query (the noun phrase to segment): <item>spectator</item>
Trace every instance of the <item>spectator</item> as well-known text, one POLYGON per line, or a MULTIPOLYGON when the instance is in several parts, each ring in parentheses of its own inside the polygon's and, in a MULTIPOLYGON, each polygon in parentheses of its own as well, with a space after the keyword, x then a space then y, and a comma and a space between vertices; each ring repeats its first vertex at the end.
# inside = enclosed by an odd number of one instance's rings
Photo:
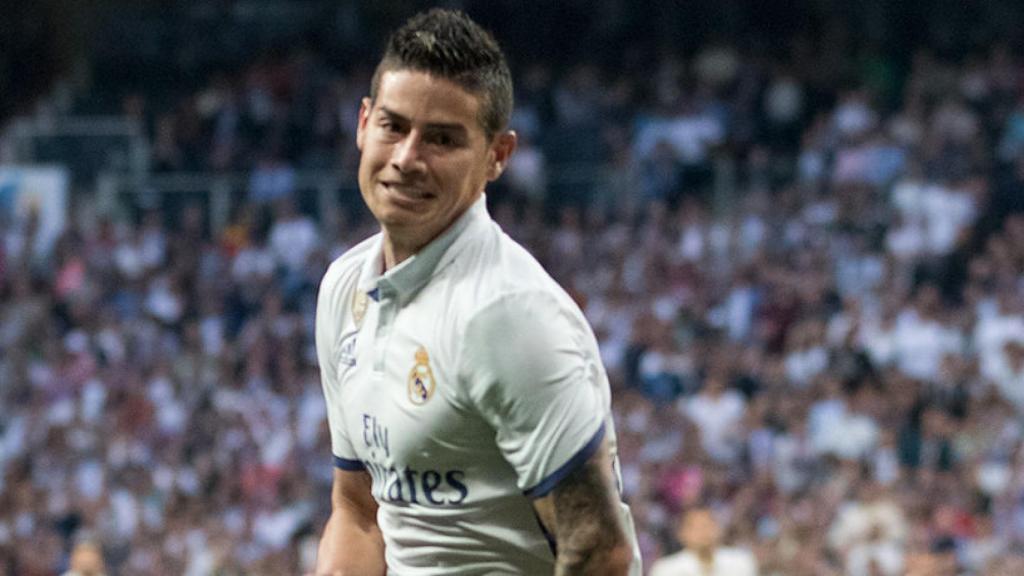
POLYGON ((677 534, 679 541, 684 547, 684 551, 662 558, 651 566, 650 576, 756 576, 758 572, 754 557, 748 550, 721 545, 722 529, 711 510, 706 508, 695 508, 687 511, 680 522, 677 534))
POLYGON ((295 170, 287 161, 275 155, 269 154, 261 159, 251 173, 249 184, 249 197, 251 202, 267 204, 280 200, 295 193, 295 170))
POLYGON ((310 255, 317 246, 317 232, 316 227, 312 219, 298 211, 293 198, 285 196, 275 202, 275 217, 269 233, 269 246, 276 258, 278 265, 282 267, 290 274, 296 274, 303 270, 310 255))
POLYGON ((736 459, 740 453, 742 438, 738 432, 746 409, 745 399, 736 391, 727 388, 723 375, 713 373, 706 377, 703 388, 698 394, 682 401, 679 406, 680 411, 691 421, 700 433, 702 447, 707 454, 717 461, 727 463, 736 459))

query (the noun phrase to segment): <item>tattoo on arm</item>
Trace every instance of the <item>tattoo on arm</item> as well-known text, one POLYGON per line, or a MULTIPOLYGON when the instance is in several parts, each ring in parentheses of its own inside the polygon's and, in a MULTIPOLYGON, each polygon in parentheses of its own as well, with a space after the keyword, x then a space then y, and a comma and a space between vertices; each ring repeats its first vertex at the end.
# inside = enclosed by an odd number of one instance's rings
POLYGON ((631 555, 621 523, 618 507, 618 496, 613 486, 610 462, 606 449, 602 447, 590 460, 561 482, 545 500, 550 500, 543 504, 541 517, 554 534, 557 546, 556 576, 611 574, 623 573, 631 555))

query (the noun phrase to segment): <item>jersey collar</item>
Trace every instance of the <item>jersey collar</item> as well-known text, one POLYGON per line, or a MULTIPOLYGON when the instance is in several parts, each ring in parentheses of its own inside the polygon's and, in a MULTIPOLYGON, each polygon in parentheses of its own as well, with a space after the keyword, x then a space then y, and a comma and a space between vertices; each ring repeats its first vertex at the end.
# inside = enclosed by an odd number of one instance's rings
POLYGON ((472 205, 444 232, 425 246, 420 251, 385 273, 381 274, 383 267, 383 234, 378 234, 370 256, 365 262, 360 275, 359 289, 375 300, 397 298, 401 307, 413 298, 432 276, 454 258, 459 251, 458 246, 454 246, 471 225, 489 221, 489 216, 486 207, 486 197, 482 193, 480 198, 472 205))

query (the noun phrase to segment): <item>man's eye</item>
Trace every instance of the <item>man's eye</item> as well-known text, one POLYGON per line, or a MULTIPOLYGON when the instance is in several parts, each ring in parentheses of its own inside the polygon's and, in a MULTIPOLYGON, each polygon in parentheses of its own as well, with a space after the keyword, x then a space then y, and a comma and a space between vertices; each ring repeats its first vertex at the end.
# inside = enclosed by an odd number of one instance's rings
POLYGON ((456 145, 457 141, 451 136, 447 134, 442 133, 434 135, 431 139, 432 143, 436 144, 443 147, 452 147, 456 145))

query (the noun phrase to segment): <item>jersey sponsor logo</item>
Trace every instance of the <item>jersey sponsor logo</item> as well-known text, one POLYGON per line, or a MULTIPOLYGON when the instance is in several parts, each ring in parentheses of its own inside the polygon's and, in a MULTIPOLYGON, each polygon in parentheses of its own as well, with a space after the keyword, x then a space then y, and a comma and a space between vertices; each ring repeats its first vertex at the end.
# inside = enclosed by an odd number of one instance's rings
POLYGON ((369 450, 369 454, 371 459, 375 460, 380 458, 380 452, 383 452, 385 457, 390 458, 390 446, 389 441, 390 435, 389 428, 382 423, 376 416, 364 413, 362 418, 363 424, 363 428, 362 433, 365 445, 369 450))
POLYGON ((469 496, 469 489, 466 483, 466 475, 464 471, 455 469, 445 470, 418 470, 408 467, 387 466, 376 462, 365 463, 373 480, 372 493, 379 502, 401 503, 440 507, 461 505, 469 496))
POLYGON ((409 374, 407 388, 409 400, 415 405, 422 405, 428 402, 432 397, 436 387, 436 383, 429 362, 429 356, 426 350, 423 346, 419 346, 415 353, 415 364, 409 374))
POLYGON ((367 452, 362 460, 372 476, 372 492, 377 501, 384 502, 414 504, 430 506, 452 506, 462 504, 469 496, 469 488, 466 482, 466 474, 463 470, 453 469, 440 470, 434 469, 424 469, 418 470, 408 466, 399 467, 391 462, 390 439, 390 430, 383 420, 372 414, 362 413, 362 436, 367 452))

